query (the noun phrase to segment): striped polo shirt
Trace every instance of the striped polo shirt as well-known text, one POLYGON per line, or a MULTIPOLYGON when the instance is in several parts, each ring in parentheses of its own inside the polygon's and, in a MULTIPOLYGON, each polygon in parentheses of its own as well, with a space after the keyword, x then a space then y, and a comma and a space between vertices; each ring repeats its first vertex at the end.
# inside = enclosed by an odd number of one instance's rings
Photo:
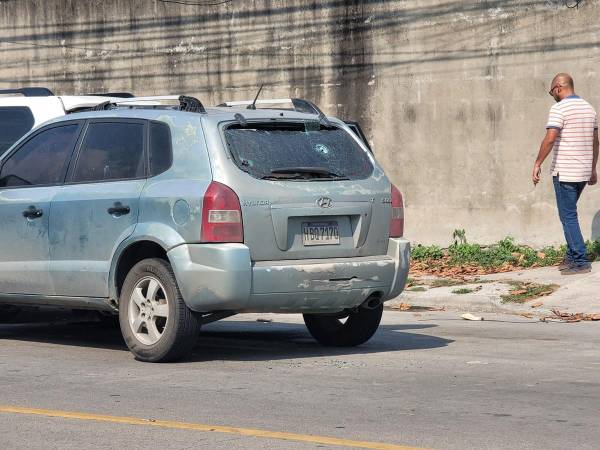
POLYGON ((565 182, 578 182, 587 181, 591 178, 593 161, 593 142, 594 130, 598 128, 596 112, 590 104, 575 94, 564 99, 552 106, 546 128, 553 128, 560 131, 559 136, 555 142, 553 149, 554 151, 551 169, 553 176, 559 176, 559 180, 565 182))

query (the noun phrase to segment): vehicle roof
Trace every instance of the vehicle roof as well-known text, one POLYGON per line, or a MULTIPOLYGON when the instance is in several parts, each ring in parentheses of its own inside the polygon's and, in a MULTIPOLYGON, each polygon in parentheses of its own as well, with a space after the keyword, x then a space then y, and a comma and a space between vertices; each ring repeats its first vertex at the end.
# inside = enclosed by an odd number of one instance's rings
MULTIPOLYGON (((317 116, 312 114, 302 113, 291 110, 269 109, 263 109, 251 110, 238 108, 222 107, 206 108, 206 113, 188 112, 175 109, 155 108, 149 107, 141 108, 118 107, 114 109, 101 111, 87 111, 69 114, 52 120, 46 123, 52 123, 78 119, 123 118, 155 120, 160 120, 164 121, 166 117, 181 118, 179 119, 194 117, 201 118, 214 123, 236 120, 235 115, 241 114, 248 120, 282 119, 299 120, 318 120, 317 116)), ((331 117, 330 120, 336 120, 331 117)))

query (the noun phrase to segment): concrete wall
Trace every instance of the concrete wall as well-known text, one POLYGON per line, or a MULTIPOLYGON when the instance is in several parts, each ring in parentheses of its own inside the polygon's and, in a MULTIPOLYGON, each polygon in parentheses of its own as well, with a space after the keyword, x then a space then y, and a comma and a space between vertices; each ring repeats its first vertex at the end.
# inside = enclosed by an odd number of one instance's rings
MULTIPOLYGON (((559 243, 562 238, 548 174, 537 189, 530 182, 530 169, 543 134, 547 112, 553 101, 547 94, 552 76, 561 70, 573 73, 578 93, 600 108, 600 1, 583 0, 577 9, 564 6, 572 1, 526 1, 244 0, 106 0, 101 2, 68 0, 0 0, 0 86, 41 85, 64 94, 106 90, 129 90, 139 94, 186 93, 196 95, 208 104, 252 97, 261 83, 265 83, 264 97, 299 96, 317 101, 327 113, 361 121, 374 145, 376 155, 406 195, 407 235, 417 242, 448 244, 454 228, 465 228, 469 239, 487 243, 511 234, 520 241, 535 244, 559 243)), ((600 234, 600 218, 592 223, 600 207, 599 188, 590 188, 584 195, 580 209, 585 237, 600 234)))

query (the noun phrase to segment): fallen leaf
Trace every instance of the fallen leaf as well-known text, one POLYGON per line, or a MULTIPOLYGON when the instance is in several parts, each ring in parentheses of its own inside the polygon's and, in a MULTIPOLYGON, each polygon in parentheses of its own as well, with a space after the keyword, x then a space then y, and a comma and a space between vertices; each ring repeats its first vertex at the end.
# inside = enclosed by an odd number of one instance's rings
POLYGON ((461 316, 461 318, 465 320, 476 321, 482 321, 484 320, 483 317, 475 316, 474 315, 470 313, 466 313, 461 316))
POLYGON ((554 290, 547 290, 549 291, 544 291, 540 293, 539 292, 539 296, 547 296, 552 294, 553 292, 554 294, 554 290))
POLYGON ((412 307, 413 306, 407 303, 401 303, 397 305, 394 305, 390 308, 403 311, 407 311, 411 309, 412 307))
POLYGON ((519 313, 519 317, 520 316, 531 319, 532 317, 533 319, 533 314, 530 313, 522 312, 523 313, 519 313))
POLYGON ((526 294, 528 291, 524 289, 518 289, 520 290, 515 290, 509 291, 509 294, 512 295, 519 295, 526 294))
POLYGON ((553 314, 559 319, 571 323, 583 321, 596 321, 600 320, 600 313, 587 314, 585 313, 574 313, 562 312, 557 309, 552 309, 553 314))
POLYGON ((540 301, 530 304, 530 307, 533 308, 537 308, 543 305, 544 303, 540 301))

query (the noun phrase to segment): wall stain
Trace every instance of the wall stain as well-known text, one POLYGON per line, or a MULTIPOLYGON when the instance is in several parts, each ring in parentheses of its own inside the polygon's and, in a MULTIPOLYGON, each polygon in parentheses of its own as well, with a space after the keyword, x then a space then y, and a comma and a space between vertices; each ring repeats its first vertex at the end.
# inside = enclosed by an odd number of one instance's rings
MULTIPOLYGON (((551 189, 531 189, 526 170, 519 171, 525 162, 535 157, 551 101, 547 94, 551 77, 566 64, 577 75, 576 84, 586 100, 599 107, 600 95, 594 88, 597 76, 593 69, 600 58, 596 26, 600 2, 582 2, 578 10, 566 10, 564 2, 541 0, 487 0, 483 2, 434 1, 423 3, 394 0, 257 0, 210 6, 188 6, 149 0, 107 0, 100 2, 68 0, 24 0, 0 2, 0 87, 45 86, 60 94, 78 94, 97 91, 129 91, 141 95, 185 93, 196 96, 209 106, 226 100, 252 98, 264 82, 263 97, 305 97, 318 103, 326 113, 360 121, 369 138, 377 144, 376 154, 389 177, 407 193, 407 234, 419 241, 447 244, 453 227, 468 227, 472 235, 489 237, 490 242, 510 234, 523 241, 548 243, 554 233, 540 214, 534 215, 530 205, 553 209, 551 189), (453 217, 457 223, 430 220, 434 217, 453 217)), ((593 205, 581 209, 582 218, 594 216, 593 205)))

